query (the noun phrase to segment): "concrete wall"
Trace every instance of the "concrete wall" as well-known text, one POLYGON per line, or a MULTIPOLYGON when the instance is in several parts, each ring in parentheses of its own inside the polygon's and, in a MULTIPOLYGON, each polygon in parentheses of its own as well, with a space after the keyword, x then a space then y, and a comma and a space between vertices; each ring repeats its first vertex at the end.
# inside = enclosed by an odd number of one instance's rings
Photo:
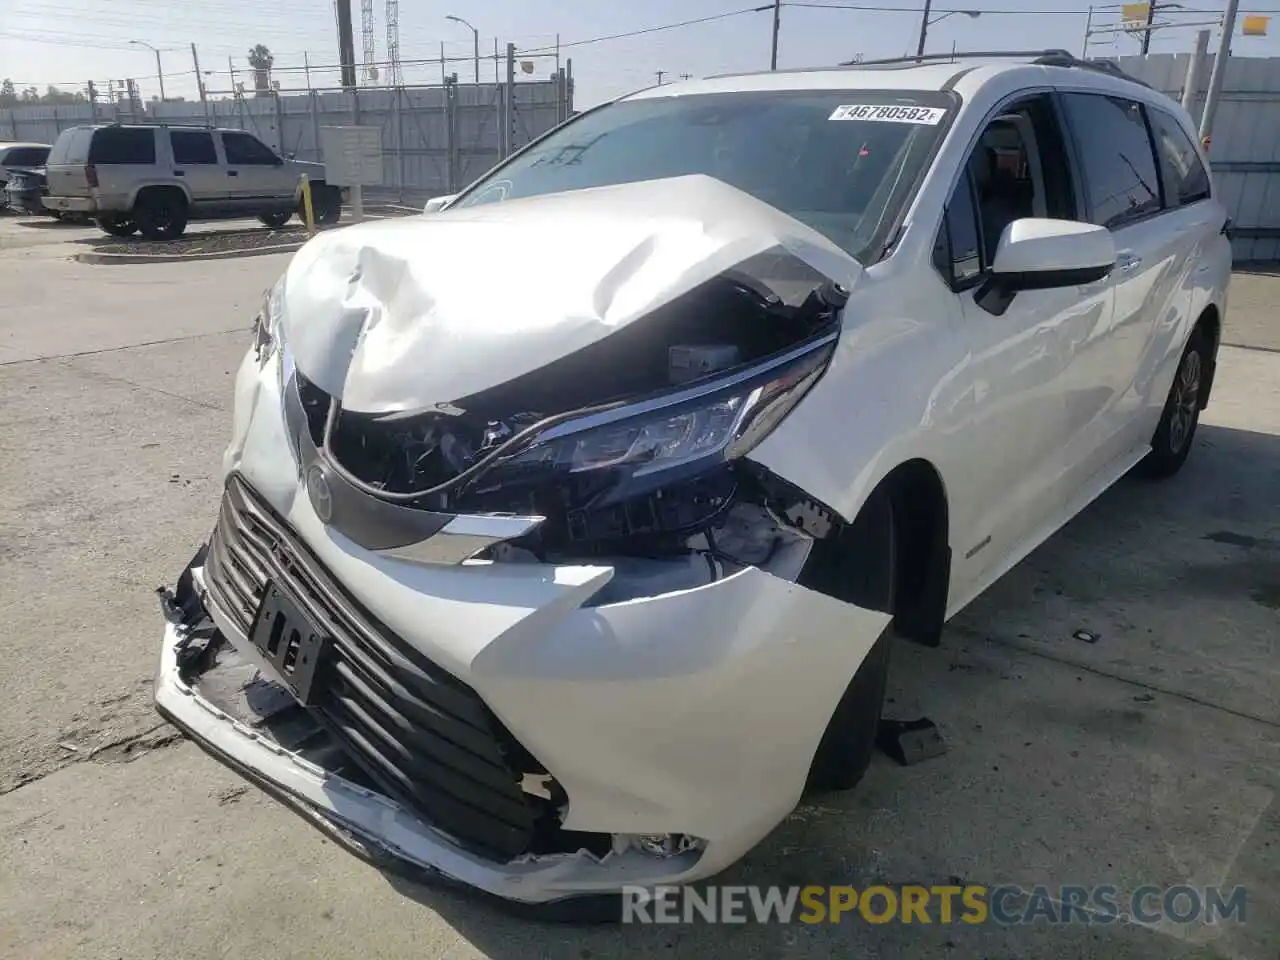
MULTIPOLYGON (((1227 63, 1222 95, 1214 121, 1209 154, 1215 185, 1233 220, 1233 251, 1237 262, 1280 259, 1280 58, 1233 58, 1227 63)), ((1117 58, 1123 70, 1180 101, 1191 54, 1159 54, 1117 58)), ((1212 53, 1205 58, 1192 113, 1198 125, 1214 59, 1212 53)))
MULTIPOLYGON (((198 101, 150 103, 134 108, 127 102, 115 105, 32 106, 0 109, 0 139, 52 143, 62 129, 79 124, 97 122, 163 122, 173 124, 210 124, 248 130, 278 151, 305 160, 320 160, 319 129, 324 126, 361 124, 381 127, 384 156, 383 185, 413 197, 455 192, 488 170, 503 154, 504 85, 483 83, 428 87, 362 88, 354 91, 322 90, 209 100, 205 107, 198 101)), ((514 83, 510 148, 519 148, 568 117, 572 111, 571 96, 557 80, 514 83)))

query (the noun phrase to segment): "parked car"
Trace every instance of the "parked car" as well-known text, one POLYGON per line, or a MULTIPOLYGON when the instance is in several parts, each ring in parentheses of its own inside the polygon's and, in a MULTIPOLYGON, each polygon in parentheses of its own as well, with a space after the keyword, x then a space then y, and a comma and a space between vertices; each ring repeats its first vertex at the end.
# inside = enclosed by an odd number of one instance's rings
POLYGON ((13 142, 0 142, 0 200, 4 199, 5 186, 12 170, 23 170, 43 166, 50 150, 49 145, 35 143, 13 142))
POLYGON ((178 238, 191 220, 255 217, 267 226, 280 227, 300 209, 302 174, 311 180, 314 215, 321 224, 337 223, 341 212, 341 192, 324 181, 324 165, 281 158, 258 138, 244 131, 203 127, 115 124, 71 127, 60 133, 47 163, 49 192, 44 204, 54 211, 87 213, 111 236, 128 237, 136 231, 152 240, 178 238))
POLYGON ((31 216, 49 216, 51 212, 45 208, 42 201, 47 192, 47 185, 44 167, 36 168, 9 168, 8 178, 3 188, 5 205, 15 213, 31 216))
POLYGON ((655 87, 586 112, 511 157, 432 215, 324 233, 302 248, 264 300, 238 380, 217 525, 163 603, 167 617, 156 690, 158 709, 213 753, 361 850, 528 905, 708 876, 741 858, 790 813, 804 791, 852 787, 867 769, 884 696, 891 637, 938 646, 945 622, 1127 472, 1167 478, 1184 464, 1213 383, 1231 270, 1226 216, 1186 111, 1110 66, 1048 53, 928 57, 803 72, 770 72, 655 87))

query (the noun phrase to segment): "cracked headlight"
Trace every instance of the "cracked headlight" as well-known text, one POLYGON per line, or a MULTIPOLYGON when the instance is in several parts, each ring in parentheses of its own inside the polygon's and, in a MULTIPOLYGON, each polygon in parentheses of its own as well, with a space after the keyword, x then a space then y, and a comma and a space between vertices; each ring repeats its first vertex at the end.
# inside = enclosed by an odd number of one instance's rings
POLYGON ((284 296, 285 280, 283 276, 264 295, 262 306, 255 320, 253 329, 255 353, 260 364, 265 364, 280 346, 281 324, 284 312, 284 296))
POLYGON ((593 487, 597 479, 610 488, 595 504, 599 507, 677 482, 740 457, 760 442, 803 397, 825 368, 835 347, 834 333, 760 365, 696 387, 559 424, 533 437, 527 447, 499 461, 476 482, 481 491, 508 483, 544 480, 550 475, 579 476, 593 487))

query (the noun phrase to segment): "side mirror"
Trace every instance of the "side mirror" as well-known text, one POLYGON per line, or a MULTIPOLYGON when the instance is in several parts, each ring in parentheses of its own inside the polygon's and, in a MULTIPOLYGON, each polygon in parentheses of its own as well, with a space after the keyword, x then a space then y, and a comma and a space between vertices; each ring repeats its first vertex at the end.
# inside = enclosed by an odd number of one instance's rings
POLYGON ((457 197, 457 193, 453 195, 449 195, 434 197, 428 200, 423 209, 423 214, 428 214, 438 212, 457 197))
POLYGON ((996 315, 1002 315, 1017 292, 1088 284, 1105 278, 1114 268, 1117 254, 1111 232, 1104 227, 1072 221, 1043 218, 1024 218, 1011 222, 1002 233, 988 280, 980 287, 975 299, 983 308, 996 315))

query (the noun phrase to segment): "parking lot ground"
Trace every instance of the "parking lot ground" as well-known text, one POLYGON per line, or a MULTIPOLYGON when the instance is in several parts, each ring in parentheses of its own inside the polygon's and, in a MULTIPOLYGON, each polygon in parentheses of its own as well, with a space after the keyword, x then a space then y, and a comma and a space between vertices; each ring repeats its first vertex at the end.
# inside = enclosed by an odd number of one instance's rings
MULTIPOLYGON (((69 262, 57 243, 4 247, 17 225, 0 222, 0 347, 0 893, 0 957, 104 958, 307 957, 663 957, 1231 958, 1275 960, 1280 937, 1280 527, 1280 353, 1224 346, 1215 392, 1186 470, 1163 485, 1123 480, 952 622, 940 650, 895 647, 889 709, 898 717, 931 716, 950 746, 945 756, 903 769, 879 755, 857 791, 807 801, 719 884, 923 884, 1116 885, 1122 899, 1142 884, 1247 887, 1247 921, 1204 924, 869 924, 854 915, 838 925, 553 926, 515 919, 473 898, 388 877, 352 857, 164 726, 151 709, 149 690, 161 628, 151 589, 172 580, 212 525, 218 494, 216 474, 228 427, 230 384, 258 298, 284 266, 284 256, 192 264, 97 267, 69 262)), ((1250 276, 1250 297, 1233 296, 1226 340, 1245 343, 1274 329, 1280 277, 1250 276)))

